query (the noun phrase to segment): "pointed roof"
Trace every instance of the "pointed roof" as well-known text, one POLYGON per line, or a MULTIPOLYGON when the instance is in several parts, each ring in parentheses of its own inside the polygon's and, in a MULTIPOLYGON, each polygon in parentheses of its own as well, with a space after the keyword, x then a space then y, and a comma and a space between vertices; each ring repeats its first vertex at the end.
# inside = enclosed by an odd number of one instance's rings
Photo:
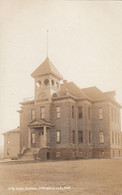
POLYGON ((34 78, 42 75, 51 74, 52 74, 61 80, 64 78, 62 76, 52 63, 48 57, 43 61, 43 63, 30 75, 34 78))
POLYGON ((49 122, 50 121, 43 120, 39 118, 37 119, 35 119, 31 121, 30 122, 28 125, 30 127, 41 127, 45 126, 45 125, 49 127, 53 126, 54 125, 49 122))

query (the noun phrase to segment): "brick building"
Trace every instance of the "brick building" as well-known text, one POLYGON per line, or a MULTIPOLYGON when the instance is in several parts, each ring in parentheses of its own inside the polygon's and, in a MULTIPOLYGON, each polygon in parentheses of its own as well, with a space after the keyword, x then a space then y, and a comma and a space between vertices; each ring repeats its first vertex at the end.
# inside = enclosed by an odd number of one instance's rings
POLYGON ((30 75, 34 78, 35 84, 35 95, 34 99, 27 99, 19 104, 22 106, 20 111, 18 111, 20 114, 20 152, 17 154, 22 158, 32 158, 37 156, 41 159, 65 159, 88 158, 109 158, 122 156, 122 139, 120 113, 121 105, 115 101, 115 91, 103 92, 96 87, 85 88, 81 89, 72 82, 68 82, 64 79, 48 58, 30 75))

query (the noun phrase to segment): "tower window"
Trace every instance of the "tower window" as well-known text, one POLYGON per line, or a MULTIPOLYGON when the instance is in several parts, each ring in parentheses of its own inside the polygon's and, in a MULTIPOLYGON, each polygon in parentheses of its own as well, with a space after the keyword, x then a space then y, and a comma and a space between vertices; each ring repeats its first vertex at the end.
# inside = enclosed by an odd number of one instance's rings
POLYGON ((46 79, 44 81, 45 86, 49 85, 49 81, 50 80, 46 79))
POLYGON ((55 85, 53 78, 51 81, 52 86, 54 86, 54 83, 55 85))
POLYGON ((37 81, 36 86, 39 87, 41 86, 41 81, 39 81, 41 80, 37 81))
POLYGON ((41 107, 40 110, 40 117, 41 119, 45 119, 45 107, 41 107))
POLYGON ((57 81, 56 83, 56 87, 58 88, 59 87, 59 83, 57 81))

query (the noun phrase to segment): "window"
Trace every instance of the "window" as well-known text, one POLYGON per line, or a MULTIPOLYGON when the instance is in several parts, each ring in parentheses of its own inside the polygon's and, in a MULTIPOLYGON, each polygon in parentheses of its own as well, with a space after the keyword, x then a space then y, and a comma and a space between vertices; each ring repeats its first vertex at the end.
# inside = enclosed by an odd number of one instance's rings
POLYGON ((113 149, 113 158, 115 154, 114 150, 113 149))
POLYGON ((117 111, 117 122, 119 122, 119 111, 117 111))
POLYGON ((44 80, 44 84, 45 86, 49 85, 49 80, 47 79, 44 80))
POLYGON ((61 156, 61 152, 56 152, 56 158, 62 157, 61 156))
POLYGON ((117 145, 118 138, 117 137, 117 132, 115 132, 115 144, 117 145))
POLYGON ((31 137, 32 144, 35 144, 36 142, 36 136, 34 132, 33 134, 32 132, 31 137))
POLYGON ((38 134, 40 135, 44 135, 44 132, 42 131, 38 134))
POLYGON ((39 87, 41 86, 41 81, 39 81, 41 80, 37 81, 36 86, 39 87))
POLYGON ((56 114, 57 118, 60 118, 60 107, 58 105, 56 108, 56 114))
POLYGON ((117 118, 116 114, 117 114, 116 109, 115 108, 115 112, 114 110, 115 114, 115 123, 117 118))
POLYGON ((88 107, 88 118, 90 121, 90 107, 88 107))
POLYGON ((112 144, 114 144, 114 132, 112 132, 112 144))
POLYGON ((74 117, 74 106, 72 106, 72 117, 74 120, 75 115, 74 117))
POLYGON ((111 108, 111 119, 113 122, 113 108, 111 108))
POLYGON ((83 143, 83 131, 78 131, 78 141, 79 143, 83 143))
POLYGON ((61 133, 62 132, 58 131, 56 133, 56 139, 57 143, 60 143, 61 141, 61 133))
POLYGON ((100 143, 104 143, 104 136, 103 132, 99 132, 99 139, 100 143))
POLYGON ((33 108, 31 111, 31 119, 34 120, 35 118, 35 110, 33 108))
POLYGON ((59 87, 59 83, 57 81, 56 84, 55 84, 58 89, 59 87))
POLYGON ((91 143, 91 131, 89 131, 89 143, 91 143))
POLYGON ((54 86, 55 83, 53 79, 51 81, 52 86, 54 86))
POLYGON ((8 147, 7 151, 7 155, 11 154, 10 153, 10 149, 8 147))
POLYGON ((120 137, 118 132, 118 145, 120 145, 120 137))
POLYGON ((41 107, 40 110, 40 115, 41 119, 45 119, 45 107, 41 107))
POLYGON ((82 118, 83 116, 82 110, 82 106, 81 106, 79 107, 78 108, 78 118, 82 118))
POLYGON ((103 109, 101 108, 99 108, 99 118, 100 120, 103 119, 103 109))
POLYGON ((75 143, 75 131, 73 129, 72 134, 72 141, 74 145, 75 143))
POLYGON ((116 110, 114 108, 113 113, 113 120, 115 123, 116 119, 116 110))
POLYGON ((8 140, 7 143, 10 144, 10 140, 8 140))

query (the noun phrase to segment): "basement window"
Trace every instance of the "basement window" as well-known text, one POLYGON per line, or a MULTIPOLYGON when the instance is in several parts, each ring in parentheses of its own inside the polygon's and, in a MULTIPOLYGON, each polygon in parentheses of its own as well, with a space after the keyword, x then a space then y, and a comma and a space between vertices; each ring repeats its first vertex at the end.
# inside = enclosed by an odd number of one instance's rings
POLYGON ((62 157, 61 156, 61 152, 56 152, 56 158, 62 157))

